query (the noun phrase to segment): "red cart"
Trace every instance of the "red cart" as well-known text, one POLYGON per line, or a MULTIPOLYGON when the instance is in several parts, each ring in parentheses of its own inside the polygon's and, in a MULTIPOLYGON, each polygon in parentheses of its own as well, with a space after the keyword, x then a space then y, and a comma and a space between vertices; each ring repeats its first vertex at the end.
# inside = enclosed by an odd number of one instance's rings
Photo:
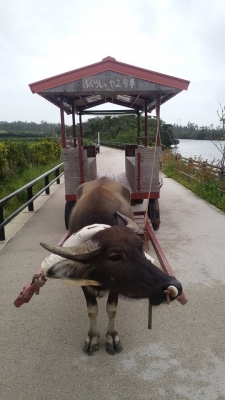
MULTIPOLYGON (((113 177, 129 187, 131 194, 132 204, 139 203, 148 198, 148 215, 144 211, 134 212, 135 218, 141 229, 140 234, 152 243, 162 268, 169 274, 174 275, 172 270, 160 246, 152 229, 151 222, 154 230, 158 229, 160 221, 158 201, 160 194, 160 185, 159 172, 161 145, 160 140, 160 106, 175 96, 183 90, 187 90, 189 81, 162 74, 116 61, 113 57, 106 57, 100 62, 39 81, 29 85, 31 90, 52 103, 60 109, 62 142, 65 179, 65 198, 66 202, 65 213, 66 228, 68 225, 68 216, 73 205, 76 200, 76 189, 80 184, 97 178, 104 175, 104 171, 98 171, 96 159, 96 146, 83 146, 82 116, 96 113, 102 116, 106 111, 90 111, 91 108, 110 102, 115 105, 125 107, 125 110, 110 110, 106 114, 135 114, 137 118, 137 145, 127 145, 124 152, 125 162, 125 172, 113 177), (154 147, 148 147, 148 113, 156 109, 156 138, 154 147), (67 148, 67 142, 65 130, 64 113, 72 115, 73 147, 67 148), (140 116, 144 112, 145 125, 144 138, 140 138, 140 116), (79 132, 76 132, 75 114, 79 116, 79 132)), ((187 303, 186 299, 184 295, 177 299, 183 304, 187 303)))

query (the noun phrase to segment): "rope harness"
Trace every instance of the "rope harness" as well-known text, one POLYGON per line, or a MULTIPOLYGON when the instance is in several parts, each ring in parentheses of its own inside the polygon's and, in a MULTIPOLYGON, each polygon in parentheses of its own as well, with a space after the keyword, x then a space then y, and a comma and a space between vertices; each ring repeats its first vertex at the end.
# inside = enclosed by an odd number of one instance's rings
POLYGON ((43 285, 44 286, 47 280, 45 276, 44 275, 43 271, 39 274, 35 274, 33 277, 32 284, 35 283, 37 288, 36 287, 35 294, 38 295, 39 295, 40 289, 43 285))

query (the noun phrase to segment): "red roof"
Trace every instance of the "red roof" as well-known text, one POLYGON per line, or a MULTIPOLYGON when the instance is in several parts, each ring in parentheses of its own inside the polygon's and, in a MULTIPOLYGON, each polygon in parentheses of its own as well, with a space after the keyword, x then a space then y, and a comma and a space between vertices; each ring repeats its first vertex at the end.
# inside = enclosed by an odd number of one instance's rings
MULTIPOLYGON (((65 112, 71 113, 71 102, 75 101, 75 108, 78 112, 109 100, 106 99, 112 98, 113 102, 130 107, 135 104, 136 108, 143 109, 143 101, 147 98, 148 104, 152 103, 152 107, 148 107, 150 112, 153 108, 153 98, 157 91, 161 93, 162 102, 164 102, 178 93, 183 90, 187 90, 190 82, 186 80, 163 74, 117 61, 115 58, 108 56, 99 62, 36 82, 29 85, 32 92, 37 93, 48 100, 59 106, 59 96, 63 97, 67 106, 65 104, 65 112), (126 93, 125 88, 120 90, 109 88, 105 90, 94 87, 92 91, 82 90, 82 79, 89 77, 93 77, 92 83, 99 79, 104 79, 105 83, 106 76, 119 78, 124 77, 135 77, 135 81, 136 87, 126 93), (90 105, 86 97, 94 94, 97 100, 90 105), (117 101, 116 96, 120 92, 129 97, 120 96, 120 102, 117 101), (73 88, 70 84, 72 83, 78 83, 73 88)), ((103 88, 107 87, 106 82, 103 88)))

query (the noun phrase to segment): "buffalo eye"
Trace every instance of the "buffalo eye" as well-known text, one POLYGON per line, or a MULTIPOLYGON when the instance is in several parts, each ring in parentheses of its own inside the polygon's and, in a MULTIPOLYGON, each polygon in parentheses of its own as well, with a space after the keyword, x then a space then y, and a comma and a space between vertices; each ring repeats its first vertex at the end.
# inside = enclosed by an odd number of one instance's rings
POLYGON ((121 255, 117 254, 113 254, 109 256, 108 259, 112 261, 118 261, 122 259, 121 255))

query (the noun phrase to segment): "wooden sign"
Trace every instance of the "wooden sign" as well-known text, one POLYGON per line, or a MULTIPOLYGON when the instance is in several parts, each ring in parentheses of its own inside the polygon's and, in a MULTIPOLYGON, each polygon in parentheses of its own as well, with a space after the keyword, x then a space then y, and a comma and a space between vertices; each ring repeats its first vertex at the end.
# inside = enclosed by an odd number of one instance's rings
POLYGON ((134 76, 129 76, 125 75, 121 76, 116 76, 112 75, 114 76, 109 76, 99 77, 95 76, 85 77, 82 78, 82 87, 84 91, 92 91, 90 90, 97 91, 123 91, 121 92, 128 91, 137 90, 137 78, 134 76))

